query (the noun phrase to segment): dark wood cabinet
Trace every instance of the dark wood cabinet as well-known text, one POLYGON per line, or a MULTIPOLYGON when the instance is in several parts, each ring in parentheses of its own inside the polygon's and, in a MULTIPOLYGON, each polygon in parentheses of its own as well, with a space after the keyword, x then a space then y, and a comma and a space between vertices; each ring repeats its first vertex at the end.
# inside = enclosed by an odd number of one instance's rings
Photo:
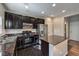
POLYGON ((22 21, 22 16, 18 15, 14 15, 14 19, 13 22, 14 24, 13 25, 15 29, 22 29, 23 26, 22 21))
POLYGON ((24 16, 12 13, 6 12, 5 13, 5 24, 4 22, 5 26, 5 29, 22 29, 23 27, 23 23, 28 23, 33 24, 33 28, 35 28, 36 29, 38 24, 44 24, 44 19, 36 18, 34 17, 24 16))
POLYGON ((7 12, 5 12, 5 24, 4 22, 5 26, 5 29, 22 29, 22 16, 20 15, 15 14, 7 12))
POLYGON ((8 29, 13 29, 13 15, 9 13, 5 13, 5 21, 4 25, 5 23, 5 28, 8 29))
POLYGON ((41 40, 41 49, 42 53, 44 56, 48 56, 49 54, 49 43, 45 41, 41 40))
POLYGON ((26 16, 23 16, 22 22, 23 21, 25 23, 31 23, 30 17, 26 16))
POLYGON ((38 18, 34 20, 33 24, 33 28, 37 28, 38 26, 38 24, 44 24, 44 19, 40 19, 38 18))
POLYGON ((44 19, 37 18, 36 22, 39 24, 44 24, 44 19))

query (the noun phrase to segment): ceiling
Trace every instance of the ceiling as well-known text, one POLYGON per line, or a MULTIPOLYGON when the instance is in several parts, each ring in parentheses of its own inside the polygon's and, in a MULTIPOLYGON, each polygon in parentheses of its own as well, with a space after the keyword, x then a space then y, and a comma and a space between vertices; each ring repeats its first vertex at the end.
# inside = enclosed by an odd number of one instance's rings
POLYGON ((35 17, 44 18, 52 15, 52 17, 61 16, 66 16, 75 14, 79 14, 79 3, 56 3, 56 5, 57 6, 53 7, 52 6, 53 3, 4 3, 4 5, 6 9, 6 11, 13 12, 14 13, 21 14, 27 16, 31 16, 35 17), (29 8, 27 9, 26 10, 25 5, 28 5, 29 8), (66 10, 66 12, 62 13, 62 10, 66 10), (43 14, 41 14, 42 11, 46 12, 43 14))

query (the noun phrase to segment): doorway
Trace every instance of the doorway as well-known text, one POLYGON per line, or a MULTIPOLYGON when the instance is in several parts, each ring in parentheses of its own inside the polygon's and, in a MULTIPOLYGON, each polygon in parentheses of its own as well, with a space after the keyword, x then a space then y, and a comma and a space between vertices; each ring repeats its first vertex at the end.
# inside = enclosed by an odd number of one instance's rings
POLYGON ((67 27, 66 30, 67 28, 66 32, 66 36, 68 36, 68 56, 79 56, 79 15, 73 15, 75 16, 70 16, 65 18, 66 22, 67 22, 66 27, 67 27))

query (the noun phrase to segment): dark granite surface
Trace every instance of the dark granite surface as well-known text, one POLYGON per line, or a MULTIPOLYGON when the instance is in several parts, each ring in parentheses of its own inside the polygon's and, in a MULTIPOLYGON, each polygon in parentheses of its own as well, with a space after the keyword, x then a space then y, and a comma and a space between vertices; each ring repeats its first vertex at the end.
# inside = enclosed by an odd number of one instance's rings
POLYGON ((47 39, 40 39, 43 40, 49 43, 49 44, 56 45, 64 41, 65 40, 67 40, 63 37, 65 36, 54 35, 50 35, 50 37, 49 35, 47 39))

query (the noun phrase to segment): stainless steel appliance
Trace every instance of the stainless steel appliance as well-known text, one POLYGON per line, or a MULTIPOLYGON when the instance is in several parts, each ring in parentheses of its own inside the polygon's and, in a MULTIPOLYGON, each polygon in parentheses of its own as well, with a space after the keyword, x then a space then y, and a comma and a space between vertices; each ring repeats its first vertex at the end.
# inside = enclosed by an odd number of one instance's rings
POLYGON ((38 27, 37 32, 39 35, 39 39, 41 39, 46 40, 48 35, 48 28, 46 27, 49 27, 45 24, 39 24, 38 27))

